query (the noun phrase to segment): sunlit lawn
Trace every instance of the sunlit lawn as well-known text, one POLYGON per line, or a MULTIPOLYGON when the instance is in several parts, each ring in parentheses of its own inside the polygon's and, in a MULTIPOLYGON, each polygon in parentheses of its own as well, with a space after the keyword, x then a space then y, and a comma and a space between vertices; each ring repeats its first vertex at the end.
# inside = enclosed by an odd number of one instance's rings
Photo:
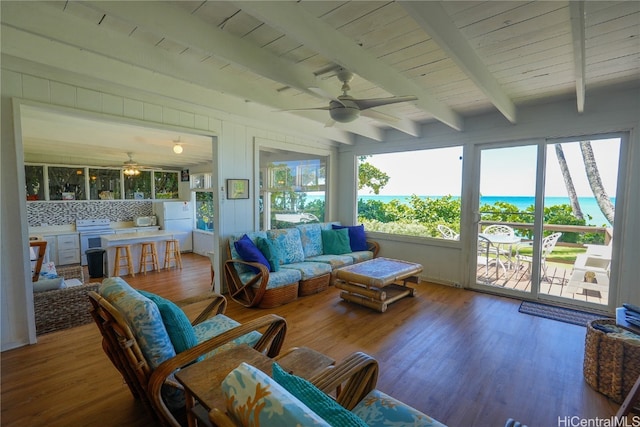
MULTIPOLYGON (((572 265, 575 261, 577 255, 586 252, 585 248, 581 247, 575 247, 555 246, 551 254, 547 256, 546 260, 550 262, 564 263, 572 265)), ((520 254, 525 255, 532 256, 532 247, 522 247, 518 250, 520 254)))

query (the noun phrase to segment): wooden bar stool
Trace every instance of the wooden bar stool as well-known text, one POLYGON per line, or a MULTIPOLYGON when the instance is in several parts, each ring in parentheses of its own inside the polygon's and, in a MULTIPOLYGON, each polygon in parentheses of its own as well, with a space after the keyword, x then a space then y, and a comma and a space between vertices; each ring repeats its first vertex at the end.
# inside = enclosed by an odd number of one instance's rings
POLYGON ((116 252, 115 251, 114 269, 113 276, 119 276, 121 268, 127 268, 127 274, 132 274, 130 275, 135 276, 135 272, 133 266, 131 255, 131 245, 119 245, 114 247, 116 252), (122 261, 127 262, 123 265, 122 261))
POLYGON ((164 264, 162 268, 169 269, 171 265, 171 261, 174 261, 176 267, 182 268, 182 263, 179 242, 177 239, 170 239, 165 241, 165 245, 164 264))
POLYGON ((156 243, 152 241, 148 242, 141 242, 140 272, 146 275, 147 270, 147 266, 151 266, 150 271, 159 270, 159 268, 156 243))

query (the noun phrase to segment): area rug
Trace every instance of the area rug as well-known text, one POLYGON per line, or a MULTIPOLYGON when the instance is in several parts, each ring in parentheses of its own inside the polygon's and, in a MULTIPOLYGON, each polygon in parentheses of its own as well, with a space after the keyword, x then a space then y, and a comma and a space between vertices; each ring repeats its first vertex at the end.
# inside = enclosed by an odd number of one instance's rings
POLYGON ((520 304, 519 312, 531 315, 550 319, 581 326, 586 326, 588 322, 597 319, 607 318, 606 315, 591 313, 577 310, 553 306, 534 302, 524 301, 520 304))

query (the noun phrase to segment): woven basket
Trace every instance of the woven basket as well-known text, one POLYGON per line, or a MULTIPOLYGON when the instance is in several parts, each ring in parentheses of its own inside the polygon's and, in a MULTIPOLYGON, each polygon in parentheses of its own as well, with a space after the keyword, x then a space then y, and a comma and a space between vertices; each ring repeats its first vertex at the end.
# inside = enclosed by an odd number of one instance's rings
MULTIPOLYGON (((616 324, 615 320, 609 319, 600 319, 591 321, 587 325, 583 371, 586 382, 593 388, 618 403, 622 403, 640 375, 640 343, 632 342, 613 337, 593 327, 594 324, 616 324)), ((621 328, 633 332, 629 329, 618 325, 621 328)))
POLYGON ((328 272, 327 274, 309 279, 300 281, 298 292, 298 297, 306 296, 321 292, 327 289, 329 285, 330 279, 330 275, 328 272))
POLYGON ((96 282, 79 286, 43 292, 34 293, 34 306, 37 335, 40 335, 89 323, 93 321, 90 311, 91 306, 88 297, 88 291, 96 291, 100 288, 100 283, 96 282))
POLYGON ((286 304, 297 299, 299 286, 298 282, 294 282, 294 283, 279 287, 266 290, 258 306, 261 308, 271 308, 286 304))

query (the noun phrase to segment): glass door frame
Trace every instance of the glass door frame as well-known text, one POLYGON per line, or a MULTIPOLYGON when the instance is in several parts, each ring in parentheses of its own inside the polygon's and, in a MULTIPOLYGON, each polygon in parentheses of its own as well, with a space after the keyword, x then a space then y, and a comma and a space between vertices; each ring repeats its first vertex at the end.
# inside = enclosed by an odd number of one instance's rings
POLYGON ((544 204, 547 155, 547 149, 551 144, 566 142, 574 142, 582 140, 598 140, 612 138, 620 138, 620 149, 618 167, 618 177, 615 206, 616 210, 616 223, 624 223, 624 195, 627 190, 626 181, 629 144, 629 135, 625 132, 598 134, 583 136, 515 141, 496 143, 478 144, 471 150, 473 162, 467 175, 473 178, 466 193, 471 195, 465 230, 468 237, 464 246, 468 251, 469 271, 467 282, 472 289, 524 299, 538 300, 544 302, 567 304, 578 307, 601 309, 605 308, 611 313, 615 307, 615 301, 618 265, 620 258, 616 252, 624 237, 618 226, 613 228, 614 242, 608 300, 604 305, 590 302, 576 300, 540 292, 541 266, 541 245, 544 228, 544 204), (523 291, 484 284, 477 281, 478 239, 477 235, 478 225, 481 219, 479 211, 480 201, 481 154, 483 150, 515 147, 536 145, 536 162, 535 207, 533 229, 533 260, 531 268, 531 285, 529 291, 523 291))

